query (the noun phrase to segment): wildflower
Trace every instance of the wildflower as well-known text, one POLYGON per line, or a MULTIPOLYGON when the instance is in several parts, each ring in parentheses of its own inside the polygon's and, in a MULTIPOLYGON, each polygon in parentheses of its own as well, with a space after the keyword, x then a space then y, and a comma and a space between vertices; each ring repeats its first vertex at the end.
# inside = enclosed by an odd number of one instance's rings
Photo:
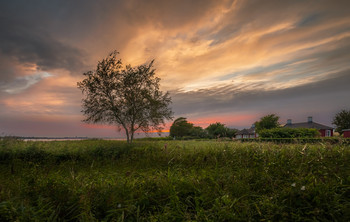
POLYGON ((296 183, 292 183, 291 186, 294 187, 296 186, 296 183))
POLYGON ((301 189, 303 192, 305 190, 305 186, 302 186, 301 189))
POLYGON ((119 208, 121 208, 121 204, 120 203, 116 206, 119 208))

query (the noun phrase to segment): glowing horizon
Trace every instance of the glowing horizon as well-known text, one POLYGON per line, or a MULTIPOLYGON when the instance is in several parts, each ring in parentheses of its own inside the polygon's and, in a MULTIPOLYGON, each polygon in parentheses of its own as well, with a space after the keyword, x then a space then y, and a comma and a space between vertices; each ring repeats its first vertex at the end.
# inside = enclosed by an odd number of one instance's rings
MULTIPOLYGON (((29 3, 23 0, 20 5, 9 1, 1 2, 0 43, 0 134, 28 136, 74 136, 109 137, 120 134, 115 127, 103 126, 87 127, 82 123, 81 102, 82 95, 75 84, 83 78, 82 73, 95 68, 98 61, 114 50, 119 51, 124 64, 138 65, 155 59, 156 74, 161 78, 161 89, 171 93, 175 118, 183 116, 196 125, 205 127, 211 123, 220 122, 232 128, 247 128, 262 116, 271 113, 279 114, 282 123, 291 118, 301 122, 308 116, 314 116, 315 121, 330 126, 333 116, 342 109, 350 109, 347 99, 350 94, 350 18, 348 1, 326 2, 301 1, 245 1, 241 0, 199 1, 136 1, 115 1, 103 0, 98 5, 95 1, 87 0, 83 6, 75 2, 66 3, 59 1, 29 3)), ((165 131, 172 123, 167 122, 165 131)))

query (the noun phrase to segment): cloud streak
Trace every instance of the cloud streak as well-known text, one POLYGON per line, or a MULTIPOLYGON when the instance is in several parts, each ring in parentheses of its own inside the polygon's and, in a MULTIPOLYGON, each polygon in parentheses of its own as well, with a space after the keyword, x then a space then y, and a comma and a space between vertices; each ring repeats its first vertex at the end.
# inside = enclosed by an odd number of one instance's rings
POLYGON ((40 73, 35 75, 20 77, 16 78, 15 81, 12 82, 8 84, 1 86, 0 84, 0 90, 10 94, 16 94, 21 92, 25 90, 31 86, 37 83, 43 79, 52 76, 48 73, 43 72, 45 73, 40 73))
POLYGON ((301 119, 301 115, 317 115, 318 119, 325 123, 330 125, 334 114, 339 109, 348 107, 347 97, 343 95, 350 95, 350 88, 347 86, 350 81, 350 69, 335 74, 329 78, 287 88, 270 90, 263 90, 261 85, 229 85, 187 92, 173 92, 174 104, 175 113, 180 116, 189 116, 196 119, 206 115, 210 116, 214 116, 218 113, 231 117, 227 117, 226 121, 236 127, 244 127, 231 120, 236 115, 241 116, 249 114, 251 118, 243 122, 246 126, 258 119, 264 114, 273 113, 278 113, 284 120, 292 117, 301 119), (325 107, 325 100, 327 104, 325 107))
MULTIPOLYGON (((117 48, 125 64, 138 65, 156 58, 156 74, 162 78, 162 89, 170 91, 174 101, 173 106, 176 116, 185 116, 204 126, 216 118, 233 127, 247 127, 262 115, 271 112, 278 112, 284 118, 301 118, 311 114, 329 125, 333 114, 341 108, 350 108, 345 99, 350 94, 348 88, 350 64, 350 16, 347 10, 350 5, 348 1, 327 2, 297 1, 279 1, 275 0, 261 1, 224 0, 220 1, 166 1, 156 0, 144 1, 108 0, 100 1, 86 0, 83 5, 80 1, 31 1, 4 1, 0 3, 0 115, 7 120, 7 128, 18 116, 23 119, 45 116, 45 127, 52 121, 53 127, 57 122, 53 118, 66 119, 77 122, 76 129, 80 129, 82 135, 92 129, 78 125, 81 118, 80 107, 81 95, 75 84, 82 79, 82 73, 95 67, 98 61, 117 48)), ((68 122, 62 121, 69 127, 68 122)))

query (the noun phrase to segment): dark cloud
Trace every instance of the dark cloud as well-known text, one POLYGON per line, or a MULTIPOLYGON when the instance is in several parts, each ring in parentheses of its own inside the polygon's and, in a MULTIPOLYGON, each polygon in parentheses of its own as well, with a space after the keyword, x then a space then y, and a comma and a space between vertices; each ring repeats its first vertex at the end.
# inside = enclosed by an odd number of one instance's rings
POLYGON ((299 21, 298 25, 299 27, 306 26, 311 26, 318 23, 321 17, 321 15, 317 13, 309 15, 308 15, 304 17, 299 21))
POLYGON ((10 80, 12 80, 16 75, 16 71, 14 62, 9 58, 5 56, 0 53, 0 72, 1 70, 0 77, 0 84, 4 84, 10 80))
POLYGON ((15 60, 21 63, 25 63, 36 64, 40 70, 61 69, 65 69, 71 71, 81 70, 84 65, 84 55, 82 51, 58 41, 44 30, 34 27, 29 27, 14 21, 14 20, 1 18, 0 23, 0 30, 7 30, 0 33, 0 50, 3 56, 5 56, 15 60))
MULTIPOLYGON (((284 33, 287 35, 292 35, 304 29, 321 25, 337 21, 348 15, 348 9, 350 6, 350 2, 345 0, 343 1, 332 2, 322 1, 317 3, 310 1, 301 1, 287 0, 287 1, 271 0, 267 1, 252 0, 248 1, 237 1, 234 10, 232 10, 226 14, 220 26, 207 30, 207 34, 210 33, 210 38, 215 39, 211 45, 219 44, 250 30, 262 30, 286 22, 293 22, 297 26, 291 30, 284 33)), ((333 30, 328 30, 317 36, 314 35, 310 37, 313 41, 319 38, 324 38, 327 33, 330 36, 340 30, 338 28, 333 30)), ((280 34, 282 33, 273 33, 273 35, 280 34)), ((289 40, 287 44, 290 44, 289 40)))
MULTIPOLYGON (((279 113, 282 115, 293 115, 300 112, 310 112, 310 114, 319 114, 323 112, 323 116, 330 116, 342 107, 345 108, 350 108, 347 95, 350 95, 350 90, 349 86, 350 80, 350 69, 331 76, 327 79, 295 87, 284 89, 266 91, 262 90, 254 90, 250 85, 248 90, 241 86, 232 87, 228 86, 202 90, 194 92, 172 92, 173 104, 174 110, 177 115, 189 115, 193 113, 200 113, 203 115, 232 112, 232 113, 244 111, 251 113, 279 113)), ((328 119, 327 123, 330 124, 331 119, 328 119)))
POLYGON ((218 5, 218 2, 208 0, 202 1, 163 1, 159 0, 145 1, 114 1, 108 0, 96 2, 92 0, 86 1, 34 1, 30 2, 26 1, 0 2, 1 17, 0 22, 0 51, 3 55, 17 60, 22 63, 34 63, 42 70, 62 68, 78 74, 87 69, 91 64, 86 65, 86 60, 93 63, 98 57, 93 54, 104 56, 113 49, 121 50, 129 40, 136 36, 140 27, 146 27, 150 25, 168 29, 175 28, 180 28, 189 23, 194 23, 218 5), (89 58, 85 58, 89 52, 89 58))
POLYGON ((47 131, 53 134, 58 131, 65 135, 74 135, 75 131, 87 132, 80 125, 80 92, 75 88, 79 77, 72 75, 81 73, 94 67, 99 60, 115 49, 119 50, 122 56, 127 55, 131 60, 142 61, 154 56, 160 65, 157 70, 170 89, 182 87, 195 90, 191 92, 177 91, 172 92, 174 110, 176 115, 214 116, 223 113, 249 113, 279 112, 293 117, 297 112, 301 115, 323 113, 327 118, 340 108, 348 108, 350 55, 349 31, 350 27, 348 10, 350 5, 350 1, 319 1, 271 0, 267 1, 195 0, 166 1, 160 0, 102 0, 70 1, 15 0, 0 2, 0 133, 2 126, 25 135, 34 125, 37 130, 36 134, 47 131), (59 115, 68 119, 61 124, 58 119, 28 120, 33 116, 42 116, 59 115), (205 83, 212 81, 225 86, 205 87, 205 83), (200 86, 204 86, 203 90, 197 90, 200 86), (53 76, 47 78, 46 72, 53 76), (23 92, 18 94, 5 92, 23 92), (69 133, 66 128, 73 129, 69 133))

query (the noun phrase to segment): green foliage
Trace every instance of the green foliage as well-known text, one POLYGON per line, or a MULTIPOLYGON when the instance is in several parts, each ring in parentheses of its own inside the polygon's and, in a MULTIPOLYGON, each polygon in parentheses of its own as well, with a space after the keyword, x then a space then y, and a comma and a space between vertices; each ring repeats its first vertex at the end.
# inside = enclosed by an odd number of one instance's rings
POLYGON ((202 127, 198 126, 194 126, 191 130, 192 131, 190 133, 192 137, 199 138, 206 138, 208 137, 207 133, 202 127))
POLYGON ((235 135, 237 131, 236 129, 230 129, 225 126, 226 125, 219 122, 215 122, 217 123, 211 124, 205 129, 208 132, 209 138, 213 138, 226 137, 233 138, 235 135))
POLYGON ((256 131, 260 133, 260 131, 266 129, 270 129, 279 127, 279 121, 278 123, 279 118, 280 117, 274 114, 270 114, 270 115, 265 116, 260 119, 260 121, 255 122, 255 125, 256 131))
POLYGON ((226 128, 226 136, 229 138, 234 138, 236 134, 238 131, 239 130, 235 129, 226 128))
POLYGON ((329 144, 350 145, 350 139, 346 138, 336 137, 318 137, 314 138, 310 137, 306 138, 264 138, 258 137, 260 138, 243 138, 238 140, 238 141, 245 142, 272 142, 278 144, 329 144))
POLYGON ((205 138, 207 137, 207 133, 202 127, 198 126, 194 126, 194 124, 193 123, 189 123, 185 117, 180 117, 175 120, 170 128, 170 137, 173 137, 183 139, 186 137, 187 138, 193 139, 200 138, 205 138))
POLYGON ((274 128, 270 129, 265 129, 260 131, 259 136, 263 138, 301 138, 316 137, 321 135, 317 129, 301 128, 274 128))
POLYGON ((335 130, 337 132, 341 134, 342 136, 343 132, 342 130, 346 129, 350 129, 350 110, 341 110, 340 112, 335 115, 332 124, 333 124, 337 126, 335 130))
POLYGON ((114 51, 109 56, 98 63, 96 70, 84 73, 85 79, 77 84, 79 89, 81 89, 85 97, 83 100, 83 112, 86 117, 85 122, 92 123, 99 123, 114 124, 125 130, 128 142, 132 142, 135 131, 140 130, 147 132, 153 129, 161 131, 166 119, 171 120, 173 114, 169 106, 171 99, 168 92, 164 94, 159 88, 160 78, 156 77, 153 67, 153 61, 146 65, 142 65, 135 67, 128 65, 124 68, 120 59, 117 59, 118 52, 114 51))
POLYGON ((190 136, 193 128, 193 124, 188 122, 186 118, 184 117, 180 117, 175 120, 170 128, 170 136, 173 137, 177 137, 190 136))
POLYGON ((348 164, 350 160, 350 145, 332 145, 327 143, 309 144, 276 144, 272 143, 199 141, 134 141, 133 145, 120 141, 105 141, 101 140, 87 141, 43 142, 5 141, 0 139, 0 221, 310 221, 350 221, 350 207, 349 192, 350 181, 348 164))

